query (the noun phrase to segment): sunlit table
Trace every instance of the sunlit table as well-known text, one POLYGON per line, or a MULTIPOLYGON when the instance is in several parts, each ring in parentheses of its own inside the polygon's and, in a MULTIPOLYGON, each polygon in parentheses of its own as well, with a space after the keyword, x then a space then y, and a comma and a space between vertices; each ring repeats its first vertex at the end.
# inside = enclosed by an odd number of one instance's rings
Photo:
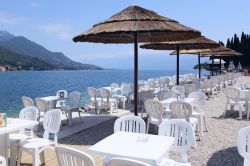
MULTIPOLYGON (((177 101, 177 98, 168 98, 168 99, 160 101, 164 107, 168 107, 172 102, 177 101)), ((192 107, 195 101, 195 98, 183 98, 178 101, 181 101, 186 102, 192 105, 192 107)))
POLYGON ((45 100, 45 102, 46 100, 49 105, 49 109, 53 109, 56 108, 57 101, 64 100, 68 98, 62 98, 58 96, 48 96, 46 97, 41 97, 41 99, 45 100))
POLYGON ((168 154, 172 147, 174 142, 174 138, 173 137, 153 135, 147 134, 143 134, 127 132, 117 132, 107 137, 101 141, 92 146, 88 149, 89 152, 101 155, 105 157, 107 159, 114 157, 122 157, 134 159, 149 163, 153 165, 156 165, 164 156, 168 154))
POLYGON ((6 158, 8 158, 9 146, 9 133, 11 133, 17 131, 21 129, 27 128, 31 128, 37 125, 39 123, 35 121, 33 121, 20 119, 14 118, 8 118, 7 121, 7 127, 1 127, 0 130, 0 156, 2 156, 6 158))

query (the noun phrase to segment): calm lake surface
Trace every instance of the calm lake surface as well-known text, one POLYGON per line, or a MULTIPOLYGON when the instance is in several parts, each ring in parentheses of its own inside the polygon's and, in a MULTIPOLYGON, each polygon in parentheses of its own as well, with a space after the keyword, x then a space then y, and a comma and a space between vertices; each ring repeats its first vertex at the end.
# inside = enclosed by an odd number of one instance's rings
MULTIPOLYGON (((133 70, 103 70, 101 71, 38 71, 0 72, 0 112, 6 112, 8 116, 17 116, 19 111, 23 106, 21 99, 21 96, 27 96, 32 98, 48 96, 55 95, 58 90, 64 89, 70 92, 76 90, 81 92, 81 105, 83 105, 89 101, 87 93, 87 88, 91 86, 98 88, 108 86, 112 83, 119 83, 124 82, 128 83, 133 82, 133 70)), ((146 79, 154 77, 167 76, 175 75, 175 71, 139 71, 139 79, 146 79)), ((197 71, 191 70, 181 73, 197 73, 197 71)))

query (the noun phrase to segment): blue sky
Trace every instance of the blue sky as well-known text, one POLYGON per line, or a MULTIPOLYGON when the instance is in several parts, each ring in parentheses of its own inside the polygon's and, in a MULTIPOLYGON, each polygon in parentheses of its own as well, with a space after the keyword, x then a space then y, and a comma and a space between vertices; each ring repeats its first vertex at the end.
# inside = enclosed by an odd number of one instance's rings
MULTIPOLYGON (((63 52, 67 56, 74 60, 84 63, 96 64, 106 68, 129 69, 133 69, 133 45, 129 44, 117 45, 85 43, 76 43, 72 42, 72 37, 88 29, 94 24, 98 23, 106 19, 130 5, 133 4, 152 10, 163 16, 174 19, 183 24, 201 31, 203 35, 216 41, 220 40, 224 42, 235 33, 239 34, 243 31, 250 34, 250 12, 249 8, 250 4, 250 0, 205 0, 149 0, 74 0, 72 1, 66 0, 7 0, 0 2, 0 29, 9 31, 11 33, 18 36, 24 36, 44 46, 50 50, 63 52)), ((175 70, 175 56, 169 56, 169 51, 156 51, 139 49, 139 69, 171 70, 175 70)), ((181 70, 191 69, 197 62, 197 57, 190 55, 183 55, 181 58, 181 70)))

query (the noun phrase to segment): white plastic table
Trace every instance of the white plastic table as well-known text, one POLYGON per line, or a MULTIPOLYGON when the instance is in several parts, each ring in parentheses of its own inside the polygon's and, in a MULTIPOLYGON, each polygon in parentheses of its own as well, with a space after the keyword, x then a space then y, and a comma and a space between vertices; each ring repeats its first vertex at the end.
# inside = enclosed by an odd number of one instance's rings
POLYGON ((48 96, 46 97, 42 97, 40 98, 48 102, 49 106, 49 109, 53 109, 57 107, 56 106, 57 101, 62 100, 68 99, 66 98, 61 98, 58 96, 48 96))
POLYGON ((106 158, 118 157, 122 157, 134 159, 149 163, 155 165, 159 162, 161 158, 168 154, 174 142, 174 138, 173 137, 145 134, 126 132, 117 132, 107 137, 89 148, 89 152, 98 154, 103 156, 106 158), (142 138, 146 138, 145 137, 149 138, 145 141, 142 141, 142 138))
MULTIPOLYGON (((177 98, 168 98, 168 99, 160 101, 164 107, 168 107, 169 106, 171 102, 177 101, 177 98)), ((192 107, 195 101, 195 98, 183 98, 178 101, 183 101, 188 103, 192 105, 192 107)))
POLYGON ((38 124, 38 122, 34 121, 20 119, 14 118, 9 118, 8 117, 7 122, 8 120, 7 127, 1 127, 0 130, 0 156, 2 156, 6 158, 8 158, 9 143, 8 138, 9 140, 9 133, 11 133, 17 131, 21 129, 34 127, 34 126, 38 124))

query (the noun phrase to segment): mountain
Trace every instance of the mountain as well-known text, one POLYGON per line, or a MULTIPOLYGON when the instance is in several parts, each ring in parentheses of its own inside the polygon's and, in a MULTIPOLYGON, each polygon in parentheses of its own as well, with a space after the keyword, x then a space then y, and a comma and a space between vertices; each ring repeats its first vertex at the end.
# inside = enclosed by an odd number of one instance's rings
POLYGON ((7 65, 11 67, 17 67, 21 69, 29 70, 30 68, 31 67, 35 69, 36 70, 50 70, 54 69, 54 66, 41 60, 37 58, 24 55, 15 53, 10 51, 11 50, 5 49, 7 48, 0 47, 0 65, 7 65))
POLYGON ((59 52, 53 52, 48 50, 44 47, 22 36, 15 36, 5 31, 0 31, 0 46, 5 48, 11 51, 19 54, 28 55, 28 56, 37 58, 56 67, 61 67, 64 69, 75 70, 73 69, 92 70, 101 70, 102 68, 98 66, 88 64, 84 64, 77 62, 74 61, 65 56, 63 53, 59 52))

